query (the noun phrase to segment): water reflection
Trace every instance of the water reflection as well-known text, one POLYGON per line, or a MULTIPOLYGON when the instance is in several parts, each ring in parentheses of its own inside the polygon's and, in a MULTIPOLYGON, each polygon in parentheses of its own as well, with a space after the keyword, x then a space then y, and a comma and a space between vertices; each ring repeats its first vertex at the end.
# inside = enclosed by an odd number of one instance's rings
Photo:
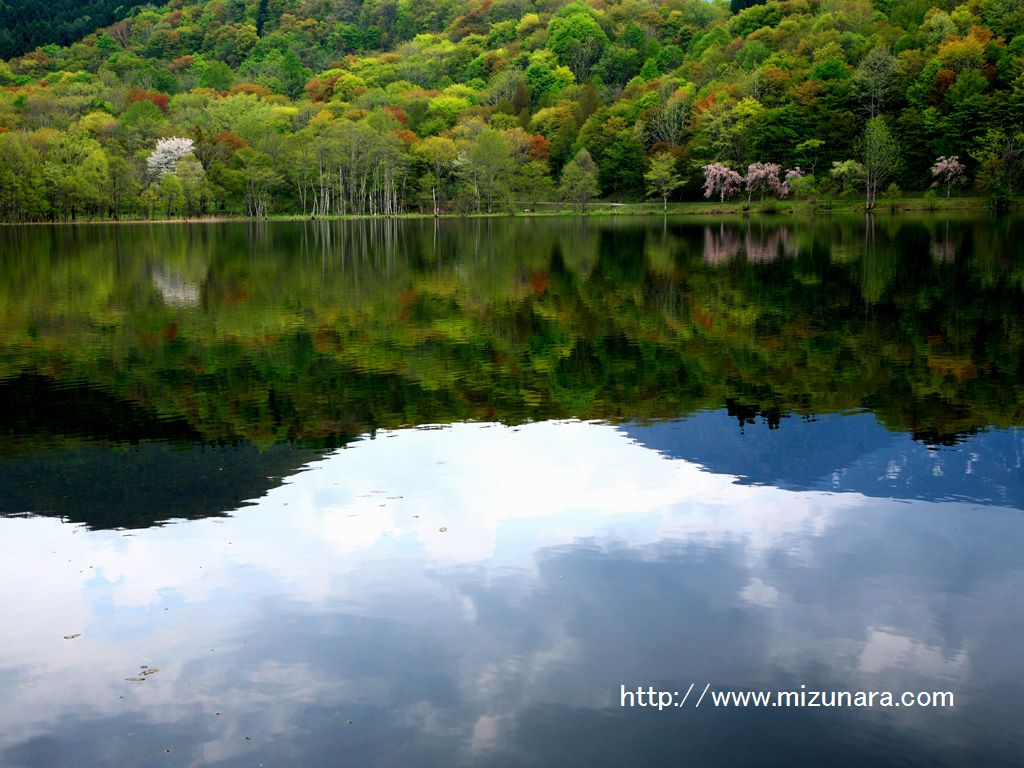
POLYGON ((451 765, 658 763, 687 753, 696 764, 748 764, 753 743, 761 760, 783 760, 798 742, 815 760, 854 766, 894 751, 912 765, 1013 764, 1022 745, 1006 686, 1024 673, 1014 646, 1023 621, 1020 512, 952 503, 895 503, 861 496, 746 485, 644 448, 614 427, 571 422, 509 427, 482 424, 384 433, 318 460, 236 516, 134 532, 90 532, 48 520, 0 520, 8 552, 1 575, 39 574, 0 600, 8 621, 0 631, 4 699, 0 707, 4 765, 147 765, 160 758, 172 765, 326 764, 338 761, 451 765), (694 680, 728 686, 955 689, 962 706, 953 711, 725 712, 652 713, 617 709, 615 698, 621 681, 678 684, 694 680), (126 682, 143 664, 160 669, 143 683, 126 682))
POLYGON ((1021 462, 1024 255, 1020 220, 922 219, 780 221, 446 221, 0 228, 0 580, 0 764, 5 766, 478 765, 1016 765, 1023 748, 1015 697, 1024 677, 1017 639, 1024 628, 1024 497, 1021 462), (619 684, 683 687, 693 682, 721 687, 954 690, 955 710, 725 711, 712 708, 670 714, 618 708, 619 684))
POLYGON ((677 222, 548 220, 397 221, 3 229, 0 335, 0 386, 32 377, 57 390, 73 382, 152 422, 184 424, 190 439, 206 443, 304 441, 336 444, 373 428, 470 419, 515 422, 531 419, 673 417, 734 402, 778 413, 823 413, 868 408, 889 428, 945 444, 991 425, 1006 427, 1024 420, 1019 383, 1024 331, 1019 311, 1024 274, 1021 221, 921 219, 870 220, 677 222))
POLYGON ((852 491, 868 496, 906 499, 959 500, 1024 508, 1024 436, 1018 428, 981 432, 951 446, 929 445, 908 435, 885 431, 869 413, 823 415, 812 418, 782 417, 777 413, 753 414, 747 409, 733 407, 715 412, 705 412, 688 419, 625 425, 623 431, 644 445, 672 457, 692 461, 715 473, 736 476, 739 482, 765 484, 783 488, 852 491))
POLYGON ((742 253, 747 261, 753 263, 768 263, 780 258, 795 258, 799 256, 799 242, 791 240, 791 230, 789 226, 767 223, 761 221, 756 224, 748 221, 744 230, 733 225, 721 223, 716 227, 704 226, 704 262, 715 265, 730 261, 742 253))

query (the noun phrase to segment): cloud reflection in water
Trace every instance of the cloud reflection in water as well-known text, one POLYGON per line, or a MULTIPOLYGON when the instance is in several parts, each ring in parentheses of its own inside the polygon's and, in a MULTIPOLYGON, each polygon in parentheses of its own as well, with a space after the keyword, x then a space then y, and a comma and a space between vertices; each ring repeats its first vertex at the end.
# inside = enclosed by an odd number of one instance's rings
POLYGON ((667 763, 688 755, 692 765, 747 764, 757 760, 859 765, 882 754, 901 755, 905 764, 958 765, 970 755, 989 765, 1009 764, 1022 752, 1008 691, 1024 679, 1024 663, 1014 649, 1023 628, 1022 516, 1018 510, 749 485, 650 450, 614 427, 594 423, 550 422, 514 427, 484 424, 383 432, 317 460, 232 516, 134 531, 92 531, 45 518, 0 520, 5 549, 0 646, 0 763, 7 765, 336 765, 606 765, 667 763), (717 712, 658 713, 616 708, 618 683, 685 686, 694 680, 725 687, 954 689, 957 710, 717 712), (126 682, 143 664, 160 669, 143 683, 126 682))

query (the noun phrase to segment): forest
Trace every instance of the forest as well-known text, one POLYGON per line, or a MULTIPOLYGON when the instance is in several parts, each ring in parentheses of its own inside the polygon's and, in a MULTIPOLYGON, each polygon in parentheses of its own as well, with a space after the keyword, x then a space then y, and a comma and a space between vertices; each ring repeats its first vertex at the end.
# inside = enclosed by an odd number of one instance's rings
POLYGON ((0 220, 20 221, 296 214, 308 216, 430 214, 554 210, 553 203, 582 211, 590 201, 705 201, 749 205, 756 200, 859 200, 870 209, 878 199, 915 194, 938 198, 977 194, 1006 209, 1020 189, 1024 160, 1024 0, 731 0, 649 0, 549 2, 538 0, 177 0, 157 5, 95 3, 95 16, 73 17, 63 4, 52 5, 51 41, 33 49, 41 33, 26 33, 36 2, 0 2, 0 45, 14 57, 0 63, 0 220), (68 44, 62 24, 72 18, 110 22, 68 44))

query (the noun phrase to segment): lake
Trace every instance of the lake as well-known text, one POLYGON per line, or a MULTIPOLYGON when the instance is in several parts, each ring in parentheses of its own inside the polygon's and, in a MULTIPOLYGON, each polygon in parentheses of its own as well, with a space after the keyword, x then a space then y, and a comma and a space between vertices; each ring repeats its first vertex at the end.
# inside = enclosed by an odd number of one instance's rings
POLYGON ((524 218, 0 227, 0 677, 0 766, 865 766, 1019 766, 1024 749, 1020 701, 1024 667, 1024 218, 903 216, 841 218, 524 218), (833 692, 910 692, 901 706, 793 706, 789 691, 833 692), (769 691, 771 705, 727 706, 726 693, 769 691), (672 696, 672 706, 643 706, 636 689, 672 696), (949 707, 916 698, 951 693, 949 707))

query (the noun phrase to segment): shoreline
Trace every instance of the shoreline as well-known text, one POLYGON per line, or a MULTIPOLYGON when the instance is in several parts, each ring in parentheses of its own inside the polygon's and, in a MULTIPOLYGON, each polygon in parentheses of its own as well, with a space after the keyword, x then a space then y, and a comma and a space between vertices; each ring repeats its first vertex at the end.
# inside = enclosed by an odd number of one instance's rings
MULTIPOLYGON (((488 213, 427 213, 411 212, 394 215, 350 214, 330 214, 314 217, 299 212, 272 214, 266 217, 252 217, 242 214, 220 214, 208 216, 176 218, 124 218, 114 219, 92 218, 24 222, 0 221, 0 226, 79 225, 206 224, 244 222, 266 222, 429 219, 545 218, 597 218, 649 216, 680 217, 752 216, 763 217, 867 214, 862 201, 842 200, 823 206, 811 201, 768 201, 753 203, 749 206, 744 202, 713 203, 709 202, 686 202, 671 204, 665 212, 660 205, 649 203, 591 203, 592 208, 582 212, 569 209, 548 211, 529 209, 488 213)), ((988 199, 979 197, 941 198, 926 198, 922 196, 879 201, 870 213, 881 216, 911 213, 987 212, 991 211, 988 199)), ((1011 201, 1008 214, 1020 211, 1020 199, 1011 201)))

